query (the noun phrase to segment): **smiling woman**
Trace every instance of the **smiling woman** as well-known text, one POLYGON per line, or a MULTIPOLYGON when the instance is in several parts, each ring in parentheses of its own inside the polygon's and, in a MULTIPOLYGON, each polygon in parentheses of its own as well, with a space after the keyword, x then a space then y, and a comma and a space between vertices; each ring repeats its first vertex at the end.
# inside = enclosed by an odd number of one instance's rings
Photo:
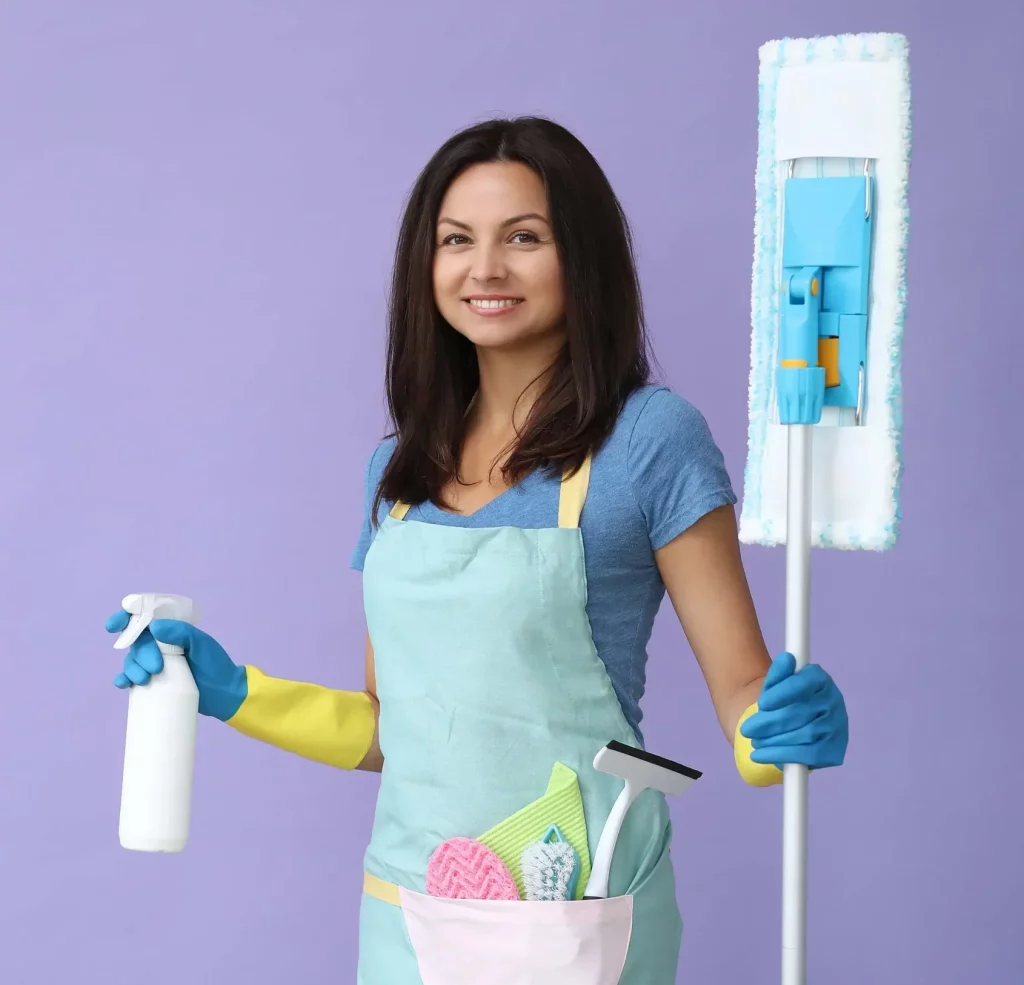
POLYGON ((375 449, 367 466, 365 513, 351 564, 362 572, 367 629, 365 690, 345 691, 271 677, 252 665, 237 666, 218 641, 183 623, 155 622, 133 647, 118 686, 144 684, 162 665, 153 637, 183 647, 201 692, 200 707, 247 735, 338 768, 382 772, 375 817, 365 861, 358 980, 365 985, 435 985, 478 980, 598 985, 670 985, 675 981, 682 929, 669 850, 672 832, 665 795, 649 789, 631 805, 615 842, 607 898, 583 900, 585 877, 573 899, 535 900, 516 882, 525 846, 485 842, 488 833, 532 821, 527 838, 589 866, 623 783, 593 765, 606 743, 635 754, 640 746, 647 648, 656 614, 667 592, 699 663, 741 776, 754 786, 780 782, 782 761, 822 768, 843 762, 847 720, 841 694, 820 666, 795 672, 791 658, 768 659, 741 564, 729 475, 704 418, 687 400, 649 380, 647 343, 629 227, 599 163, 572 134, 548 120, 493 120, 455 135, 432 157, 413 188, 400 231, 391 292, 386 385, 394 432, 375 449), (427 885, 456 887, 457 906, 426 893, 427 885), (563 825, 573 854, 546 839, 563 825), (508 899, 514 885, 527 899, 508 899))
POLYGON ((441 492, 446 506, 463 512, 478 509, 518 477, 494 467, 487 454, 497 439, 510 446, 522 421, 511 420, 499 409, 504 402, 502 391, 511 383, 526 393, 540 386, 546 371, 555 364, 564 339, 565 302, 560 260, 549 217, 546 190, 536 171, 518 162, 493 162, 473 165, 453 181, 442 201, 433 271, 433 291, 436 308, 448 326, 476 348, 477 372, 484 377, 473 410, 482 426, 463 437, 459 476, 451 476, 441 492), (522 357, 514 361, 522 370, 537 369, 536 380, 506 373, 516 352, 522 357), (493 385, 506 378, 505 387, 493 385))
POLYGON ((388 351, 388 399, 398 441, 382 474, 377 501, 430 502, 445 509, 473 509, 539 468, 553 475, 578 468, 613 429, 625 399, 648 379, 647 342, 628 222, 604 173, 586 147, 564 128, 544 119, 488 122, 456 135, 442 146, 422 172, 410 195, 396 250, 388 351), (493 449, 495 441, 509 453, 495 464, 493 454, 476 452, 477 444, 493 449))
POLYGON ((560 262, 550 222, 546 215, 546 192, 537 173, 519 163, 489 163, 471 167, 453 183, 445 197, 438 226, 438 246, 433 269, 435 303, 447 323, 480 349, 507 348, 545 336, 556 339, 565 310, 560 262), (509 210, 529 202, 535 210, 506 218, 509 210), (451 215, 466 216, 462 222, 451 215))

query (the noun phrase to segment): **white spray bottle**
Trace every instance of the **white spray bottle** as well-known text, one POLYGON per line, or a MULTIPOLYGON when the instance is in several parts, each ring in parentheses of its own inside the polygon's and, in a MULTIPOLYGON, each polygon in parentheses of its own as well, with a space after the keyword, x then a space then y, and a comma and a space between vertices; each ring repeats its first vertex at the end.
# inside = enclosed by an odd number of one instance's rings
MULTIPOLYGON (((144 685, 132 685, 129 694, 119 827, 119 841, 125 849, 150 852, 181 852, 185 847, 189 834, 199 698, 199 693, 182 648, 157 641, 165 666, 144 685)), ((121 603, 132 618, 113 646, 126 650, 154 619, 172 619, 197 624, 200 612, 190 598, 160 593, 129 594, 121 603)))

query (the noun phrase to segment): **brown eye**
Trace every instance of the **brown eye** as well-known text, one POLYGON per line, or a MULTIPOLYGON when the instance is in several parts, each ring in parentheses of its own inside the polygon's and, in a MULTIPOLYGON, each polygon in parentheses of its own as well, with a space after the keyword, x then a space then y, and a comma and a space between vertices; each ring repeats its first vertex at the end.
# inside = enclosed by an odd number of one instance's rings
POLYGON ((515 241, 519 241, 521 245, 536 244, 540 239, 532 232, 527 230, 522 230, 515 233, 512 238, 515 241), (522 237, 525 239, 520 239, 522 237))
POLYGON ((464 245, 460 242, 455 242, 458 241, 466 240, 466 237, 460 234, 455 234, 453 233, 443 239, 441 245, 444 246, 455 246, 464 245))

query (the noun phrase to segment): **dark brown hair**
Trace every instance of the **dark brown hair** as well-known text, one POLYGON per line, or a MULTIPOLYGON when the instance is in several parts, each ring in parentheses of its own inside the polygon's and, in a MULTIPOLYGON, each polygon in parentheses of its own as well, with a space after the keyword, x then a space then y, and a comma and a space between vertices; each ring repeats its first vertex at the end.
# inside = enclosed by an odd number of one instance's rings
POLYGON ((519 162, 531 168, 544 182, 565 286, 566 342, 503 468, 505 480, 512 485, 539 468, 558 475, 578 469, 586 457, 600 447, 613 428, 626 397, 648 380, 650 372, 641 294, 629 226, 618 199, 598 163, 581 142, 565 128, 541 117, 491 120, 456 133, 433 155, 413 186, 399 231, 390 295, 386 382, 388 408, 397 441, 374 498, 372 514, 375 522, 382 501, 443 505, 441 495, 448 482, 457 478, 467 411, 480 382, 474 345, 445 322, 435 304, 432 277, 439 209, 450 184, 467 168, 478 163, 519 162))

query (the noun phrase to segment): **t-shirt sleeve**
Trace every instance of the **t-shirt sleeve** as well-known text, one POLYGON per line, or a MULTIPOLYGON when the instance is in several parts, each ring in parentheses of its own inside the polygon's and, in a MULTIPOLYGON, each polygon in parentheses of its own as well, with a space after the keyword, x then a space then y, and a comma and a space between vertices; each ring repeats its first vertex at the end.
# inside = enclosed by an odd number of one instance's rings
MULTIPOLYGON (((394 440, 392 439, 377 446, 370 458, 365 473, 364 502, 362 526, 350 562, 351 569, 362 571, 366 555, 377 532, 371 518, 373 503, 378 485, 394 446, 394 440)), ((382 519, 389 509, 388 504, 382 503, 378 512, 378 520, 382 519)))
POLYGON ((702 414, 686 400, 667 388, 654 391, 638 414, 630 439, 627 463, 634 498, 646 521, 652 548, 657 550, 669 543, 709 512, 722 506, 735 504, 737 500, 721 453, 702 414))

